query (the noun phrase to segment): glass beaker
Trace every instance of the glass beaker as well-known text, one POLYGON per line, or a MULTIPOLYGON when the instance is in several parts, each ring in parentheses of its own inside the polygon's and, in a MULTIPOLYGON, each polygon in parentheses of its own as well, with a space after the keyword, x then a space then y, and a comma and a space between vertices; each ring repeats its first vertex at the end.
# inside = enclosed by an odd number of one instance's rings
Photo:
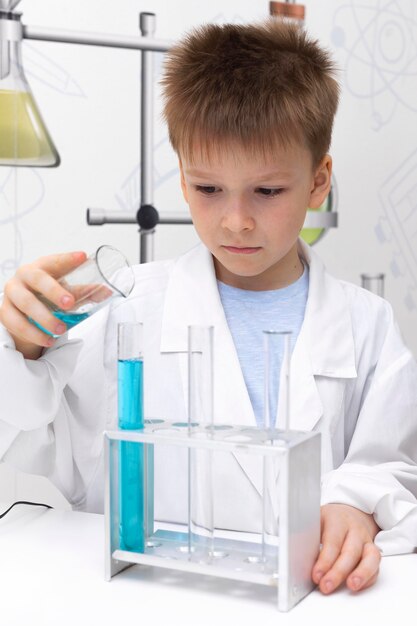
MULTIPOLYGON (((144 444, 136 442, 119 441, 119 536, 121 549, 139 552, 144 552, 145 532, 144 514, 145 510, 144 457, 144 444)), ((118 424, 120 429, 127 430, 140 429, 144 427, 143 394, 143 325, 139 323, 126 322, 118 324, 118 424)))
POLYGON ((0 155, 0 165, 48 167, 59 166, 60 158, 46 127, 24 74, 21 55, 21 48, 23 33, 20 14, 11 11, 18 2, 8 2, 3 0, 0 4, 0 155))
POLYGON ((384 297, 384 282, 385 276, 382 272, 377 274, 360 274, 361 280, 361 286, 364 288, 381 297, 384 297))
MULTIPOLYGON (((73 307, 69 310, 62 310, 41 295, 35 294, 55 317, 65 323, 68 330, 89 317, 108 303, 110 299, 116 296, 127 297, 133 289, 135 280, 133 271, 124 255, 114 247, 107 245, 102 245, 78 267, 59 279, 58 282, 69 292, 74 296, 75 302, 73 307)), ((31 322, 47 334, 55 338, 60 336, 52 333, 43 327, 37 322, 30 318, 31 322)))

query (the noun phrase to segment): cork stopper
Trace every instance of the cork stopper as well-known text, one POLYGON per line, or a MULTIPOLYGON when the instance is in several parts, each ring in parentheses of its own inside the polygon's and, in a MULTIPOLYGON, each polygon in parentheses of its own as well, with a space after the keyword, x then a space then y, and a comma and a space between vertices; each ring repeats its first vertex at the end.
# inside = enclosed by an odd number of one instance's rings
POLYGON ((280 17, 290 18, 302 21, 305 19, 305 7, 304 5, 287 2, 270 1, 270 15, 280 17))

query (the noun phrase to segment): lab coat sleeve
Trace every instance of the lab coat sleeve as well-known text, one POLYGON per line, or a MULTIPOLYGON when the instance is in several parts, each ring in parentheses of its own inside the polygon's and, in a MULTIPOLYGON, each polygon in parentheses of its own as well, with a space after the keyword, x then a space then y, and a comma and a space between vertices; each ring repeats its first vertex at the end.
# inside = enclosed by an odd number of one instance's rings
POLYGON ((56 415, 61 399, 64 387, 74 371, 78 356, 82 346, 82 340, 67 341, 56 345, 55 349, 47 351, 36 360, 25 359, 21 353, 15 349, 14 341, 5 328, 0 326, 0 390, 1 404, 0 413, 1 423, 11 426, 19 431, 32 430, 51 422, 56 415))
MULTIPOLYGON (((74 370, 82 345, 82 340, 67 341, 58 339, 55 349, 46 351, 38 360, 26 360, 20 352, 16 350, 12 337, 4 327, 0 324, 0 460, 4 458, 13 443, 21 433, 43 430, 46 432, 58 413, 62 400, 63 390, 74 370)), ((30 458, 26 461, 30 467, 30 458)))
POLYGON ((391 307, 386 303, 387 321, 385 337, 374 369, 368 373, 365 386, 355 392, 363 394, 355 428, 344 463, 334 470, 324 475, 322 486, 322 503, 344 503, 355 507, 373 515, 381 530, 376 537, 376 543, 384 555, 413 552, 417 545, 417 365, 411 353, 404 345, 393 319, 391 307))
POLYGON ((70 408, 64 394, 64 390, 75 369, 83 344, 83 339, 68 340, 66 335, 59 339, 53 348, 45 351, 43 355, 36 360, 26 360, 20 352, 15 349, 14 341, 6 329, 0 324, 0 459, 21 471, 46 476, 53 481, 71 503, 76 503, 82 496, 82 486, 77 478, 77 469, 72 458, 71 431, 70 423, 73 418, 70 408))

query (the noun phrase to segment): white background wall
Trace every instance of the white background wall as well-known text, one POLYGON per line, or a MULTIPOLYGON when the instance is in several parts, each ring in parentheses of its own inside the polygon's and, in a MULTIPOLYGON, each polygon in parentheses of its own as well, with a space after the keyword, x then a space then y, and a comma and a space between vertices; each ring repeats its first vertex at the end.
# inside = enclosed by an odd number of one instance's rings
MULTIPOLYGON (((316 247, 328 267, 336 276, 359 284, 361 272, 382 272, 386 274, 386 297, 391 302, 406 343, 417 355, 417 104, 417 3, 412 0, 306 0, 306 28, 332 51, 341 71, 342 100, 335 124, 332 153, 339 196, 339 228, 328 233, 316 247)), ((25 41, 23 50, 26 73, 37 101, 62 158, 61 167, 52 170, 0 168, 0 288, 19 265, 44 254, 74 249, 94 250, 99 244, 110 243, 124 250, 133 263, 138 260, 138 236, 135 226, 86 226, 86 207, 136 211, 139 203, 139 52, 53 43, 25 41)), ((268 0, 212 0, 206 3, 189 0, 118 0, 21 0, 24 24, 128 35, 138 35, 138 14, 141 10, 157 13, 157 38, 176 40, 189 28, 205 22, 248 22, 268 15, 268 0)), ((176 158, 169 145, 158 105, 155 114, 155 204, 160 211, 186 211, 180 193, 176 158)), ((16 474, 0 466, 0 500, 22 497, 47 499, 60 506, 63 499, 51 491, 44 480, 16 474)), ((189 248, 197 240, 192 226, 160 226, 155 237, 155 259, 168 258, 189 248)), ((155 84, 161 72, 162 53, 155 54, 155 84)))

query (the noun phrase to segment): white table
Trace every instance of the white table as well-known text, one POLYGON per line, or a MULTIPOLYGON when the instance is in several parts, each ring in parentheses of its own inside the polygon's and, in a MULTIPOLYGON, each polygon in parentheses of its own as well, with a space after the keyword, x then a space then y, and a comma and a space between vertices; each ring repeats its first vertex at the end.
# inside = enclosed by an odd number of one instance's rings
POLYGON ((111 582, 104 582, 104 520, 102 515, 50 510, 37 507, 16 506, 0 523, 0 626, 87 626, 137 624, 141 626, 154 625, 236 626, 245 625, 261 626, 280 625, 384 626, 417 625, 417 554, 383 558, 379 580, 375 586, 359 594, 353 594, 343 589, 325 598, 316 590, 287 614, 276 611, 276 591, 271 588, 143 566, 134 566, 113 578, 111 582))

